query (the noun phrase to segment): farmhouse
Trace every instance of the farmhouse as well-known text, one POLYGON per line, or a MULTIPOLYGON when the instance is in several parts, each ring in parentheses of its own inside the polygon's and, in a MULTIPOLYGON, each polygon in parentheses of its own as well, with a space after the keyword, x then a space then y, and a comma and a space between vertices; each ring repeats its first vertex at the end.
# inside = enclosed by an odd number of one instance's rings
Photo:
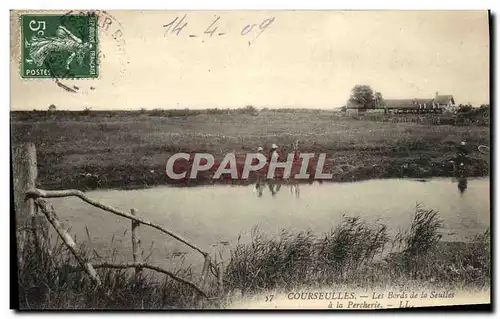
MULTIPOLYGON (((433 113, 454 112, 457 110, 457 106, 452 95, 440 95, 437 91, 434 98, 424 98, 402 99, 384 99, 382 104, 375 109, 390 111, 396 113, 433 113)), ((343 108, 347 113, 362 113, 373 110, 359 107, 349 101, 343 108)))
POLYGON ((454 112, 456 109, 456 104, 453 95, 439 95, 437 91, 435 97, 430 99, 428 98, 400 99, 388 99, 384 100, 386 109, 398 113, 433 113, 454 112))

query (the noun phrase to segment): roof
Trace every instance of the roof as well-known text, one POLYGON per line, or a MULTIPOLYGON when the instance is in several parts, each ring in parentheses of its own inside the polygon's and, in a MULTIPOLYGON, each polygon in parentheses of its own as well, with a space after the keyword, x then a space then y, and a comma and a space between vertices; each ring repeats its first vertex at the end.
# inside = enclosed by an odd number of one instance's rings
POLYGON ((416 99, 388 99, 384 100, 386 108, 409 108, 418 107, 420 103, 421 104, 427 103, 428 104, 432 104, 433 100, 434 99, 429 99, 420 98, 416 99))
MULTIPOLYGON (((402 109, 407 108, 418 108, 420 104, 427 104, 427 106, 431 105, 436 102, 439 105, 447 105, 451 102, 455 105, 455 101, 452 95, 438 95, 434 98, 424 98, 402 99, 384 99, 385 107, 388 108, 398 108, 402 109)), ((345 108, 350 109, 356 109, 361 107, 355 105, 349 100, 345 108)))
POLYGON ((452 104, 456 104, 455 103, 454 99, 452 95, 437 95, 434 100, 437 103, 441 105, 442 104, 449 104, 450 100, 452 103, 452 104))

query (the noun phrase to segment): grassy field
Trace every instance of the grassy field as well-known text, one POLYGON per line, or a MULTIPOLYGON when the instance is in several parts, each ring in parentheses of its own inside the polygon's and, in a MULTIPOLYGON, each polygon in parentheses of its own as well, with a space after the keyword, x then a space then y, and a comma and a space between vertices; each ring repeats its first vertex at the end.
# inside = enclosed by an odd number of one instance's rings
MULTIPOLYGON (((490 127, 471 126, 429 125, 358 120, 329 111, 314 110, 295 112, 286 111, 240 112, 186 112, 172 110, 168 111, 64 112, 11 112, 12 143, 35 142, 37 149, 40 186, 51 189, 74 188, 86 189, 99 188, 134 188, 166 184, 165 164, 171 155, 178 152, 207 152, 213 154, 219 162, 226 153, 233 151, 239 156, 255 151, 258 146, 263 146, 267 151, 272 143, 277 143, 284 154, 290 152, 292 143, 298 139, 300 152, 327 153, 326 171, 333 173, 333 181, 349 181, 373 178, 450 176, 454 173, 449 160, 455 156, 455 145, 465 139, 474 151, 471 156, 469 176, 485 176, 489 174, 488 156, 476 152, 478 144, 490 145, 490 127)), ((191 183, 209 183, 210 176, 206 175, 191 183)))

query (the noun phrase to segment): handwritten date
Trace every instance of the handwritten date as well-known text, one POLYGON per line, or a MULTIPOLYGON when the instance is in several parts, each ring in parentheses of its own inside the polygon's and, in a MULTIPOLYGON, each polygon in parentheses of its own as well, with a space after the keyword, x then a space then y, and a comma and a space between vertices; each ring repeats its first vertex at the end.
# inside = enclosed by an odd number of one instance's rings
MULTIPOLYGON (((248 43, 250 46, 274 21, 276 17, 270 17, 256 23, 248 24, 244 26, 240 29, 240 35, 249 38, 248 43)), ((167 24, 163 25, 164 29, 164 36, 167 37, 171 35, 179 36, 185 29, 189 25, 187 15, 186 13, 181 17, 177 16, 167 24)), ((226 34, 221 28, 220 25, 221 17, 216 15, 204 31, 203 33, 206 37, 211 38, 214 36, 222 36, 226 34)), ((196 34, 189 34, 189 37, 198 37, 196 34)))

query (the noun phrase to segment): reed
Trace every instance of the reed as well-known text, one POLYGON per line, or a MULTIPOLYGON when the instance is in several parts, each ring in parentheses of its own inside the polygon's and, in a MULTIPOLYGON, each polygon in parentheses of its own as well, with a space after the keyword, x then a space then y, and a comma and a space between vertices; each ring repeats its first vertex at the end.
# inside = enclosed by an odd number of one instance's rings
POLYGON ((380 223, 369 224, 356 217, 344 216, 344 221, 320 237, 309 232, 294 233, 284 230, 278 238, 267 238, 257 230, 253 231, 250 244, 239 244, 231 251, 230 260, 224 274, 226 281, 226 288, 240 291, 244 293, 255 293, 265 290, 288 289, 299 287, 347 286, 352 287, 384 287, 406 285, 413 283, 452 288, 460 287, 479 288, 489 287, 490 275, 490 262, 489 231, 479 235, 470 243, 450 243, 441 240, 441 231, 443 224, 437 211, 417 205, 413 220, 408 230, 397 234, 393 239, 389 237, 386 226, 380 223))
MULTIPOLYGON (((19 303, 20 309, 162 309, 189 309, 199 307, 206 301, 197 293, 193 289, 166 276, 159 276, 144 270, 141 276, 135 276, 134 269, 96 269, 102 284, 97 288, 87 275, 80 268, 73 255, 58 238, 52 246, 52 257, 38 254, 33 237, 29 236, 26 240, 24 254, 25 262, 18 267, 19 297, 19 303)), ((113 249, 108 256, 101 256, 95 251, 82 244, 78 253, 93 263, 115 263, 119 253, 117 249, 113 249)), ((181 267, 174 270, 175 275, 190 280, 193 276, 190 267, 181 267)), ((92 238, 87 231, 88 241, 92 238)), ((114 240, 114 236, 111 240, 111 248, 114 240)), ((149 256, 144 257, 145 263, 149 256)))

